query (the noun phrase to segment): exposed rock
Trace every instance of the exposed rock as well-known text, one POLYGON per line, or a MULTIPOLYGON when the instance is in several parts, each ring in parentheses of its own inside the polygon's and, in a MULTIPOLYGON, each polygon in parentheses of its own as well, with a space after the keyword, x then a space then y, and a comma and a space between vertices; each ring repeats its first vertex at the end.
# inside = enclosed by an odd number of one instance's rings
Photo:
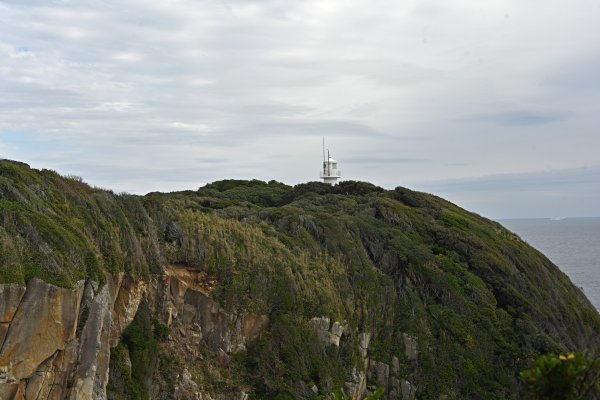
POLYGON ((228 365, 231 361, 231 356, 230 356, 222 349, 218 349, 218 355, 219 361, 221 365, 228 365))
POLYGON ((209 395, 202 393, 200 388, 197 383, 193 380, 191 375, 187 369, 184 369, 178 377, 177 383, 175 387, 175 391, 173 394, 174 398, 179 399, 202 400, 213 400, 213 398, 209 395))
POLYGON ((20 400, 25 399, 25 381, 21 381, 20 383, 10 384, 0 384, 0 399, 4 400, 5 399, 9 400, 10 399, 20 400))
MULTIPOLYGON (((78 355, 79 345, 78 339, 67 344, 65 350, 58 352, 56 357, 53 362, 53 376, 52 380, 48 379, 48 383, 51 383, 50 393, 47 398, 54 400, 62 400, 68 398, 68 394, 71 386, 70 379, 72 374, 76 367, 78 355)), ((40 400, 44 398, 41 396, 40 400)))
POLYGON ((78 365, 74 378, 74 384, 70 396, 73 400, 77 399, 88 400, 97 399, 102 400, 106 398, 106 386, 108 382, 108 367, 110 355, 109 339, 111 326, 111 309, 116 292, 114 280, 110 280, 93 299, 91 304, 88 318, 81 334, 78 365))
POLYGON ((309 325, 315 330, 321 342, 328 342, 329 338, 330 319, 326 317, 314 317, 309 321, 309 325))
POLYGON ((340 341, 341 338, 344 332, 344 327, 337 321, 332 324, 330 335, 330 342, 336 346, 337 347, 339 347, 340 341))
POLYGON ((147 282, 139 279, 136 280, 129 276, 120 276, 116 279, 121 282, 118 286, 118 291, 114 302, 111 328, 110 333, 110 344, 112 348, 117 345, 121 335, 124 330, 133 320, 140 304, 148 288, 147 282))
POLYGON ((25 292, 26 288, 22 286, 15 284, 8 284, 4 285, 0 285, 0 323, 7 323, 11 322, 16 311, 25 292))
POLYGON ((74 290, 59 288, 34 278, 30 280, 25 293, 18 307, 10 324, 0 355, 0 369, 6 371, 8 384, 31 376, 43 362, 58 350, 64 349, 67 342, 73 340, 75 336, 79 306, 83 291, 83 282, 80 282, 74 290))
POLYGON ((357 371, 356 367, 354 367, 351 374, 351 381, 345 383, 344 388, 346 393, 350 396, 352 400, 359 400, 363 398, 365 394, 367 387, 367 379, 366 374, 362 371, 357 371))
MULTIPOLYGON (((3 301, 0 305, 3 320, 0 324, 0 338, 5 339, 0 352, 0 399, 35 399, 39 400, 90 399, 106 399, 111 345, 118 344, 123 331, 132 321, 142 301, 148 303, 154 315, 162 321, 172 323, 186 334, 184 345, 188 353, 196 357, 202 340, 217 352, 222 365, 228 365, 231 361, 230 353, 245 349, 247 344, 257 340, 268 325, 268 317, 245 312, 235 313, 227 312, 209 296, 214 281, 188 271, 183 274, 168 275, 164 278, 156 276, 147 281, 120 275, 108 278, 108 282, 100 288, 93 282, 79 282, 74 290, 59 288, 33 278, 25 288, 15 285, 0 285, 0 295, 3 301), (189 283, 183 279, 193 279, 189 283)), ((179 385, 179 398, 222 400, 232 398, 230 392, 226 397, 209 395, 196 386, 188 373, 182 375, 179 385)), ((339 323, 333 326, 330 335, 339 341, 344 329, 339 323)), ((234 398, 247 399, 249 394, 241 390, 234 398)))
POLYGON ((247 400, 249 396, 243 391, 236 394, 230 393, 226 395, 220 395, 214 396, 202 390, 202 389, 193 379, 192 375, 187 369, 183 369, 183 371, 178 375, 174 393, 171 393, 175 399, 182 400, 247 400))
POLYGON ((401 385, 400 380, 394 377, 393 376, 390 380, 389 385, 389 389, 388 400, 397 400, 401 398, 402 394, 401 389, 401 385))
POLYGON ((268 317, 248 313, 236 314, 227 313, 219 304, 205 294, 188 288, 185 292, 182 314, 183 314, 182 323, 188 326, 195 326, 212 349, 216 351, 221 349, 228 353, 245 350, 246 344, 256 340, 267 325, 268 317))
POLYGON ((376 378, 377 376, 377 383, 381 386, 385 388, 387 388, 389 375, 389 365, 381 362, 380 361, 377 365, 377 372, 376 378))
POLYGON ((366 333, 364 332, 359 334, 359 351, 362 357, 365 358, 367 357, 368 351, 369 346, 371 337, 371 333, 366 333))
MULTIPOLYGON (((358 335, 358 350, 362 360, 361 364, 353 366, 349 381, 345 382, 344 387, 345 393, 353 400, 362 400, 367 392, 368 384, 377 381, 378 371, 378 362, 369 360, 367 356, 371 338, 371 333, 360 332, 358 335)), ((386 382, 389 375, 389 368, 386 364, 380 363, 387 367, 387 371, 384 371, 385 367, 379 372, 385 382, 386 382)), ((345 325, 341 334, 351 336, 357 334, 356 331, 353 332, 345 325)), ((377 389, 377 385, 371 385, 373 390, 377 389)), ((386 384, 379 386, 387 386, 387 382, 386 384)))
POLYGON ((0 323, 0 347, 2 343, 3 343, 9 328, 10 324, 7 322, 5 323, 0 323))
POLYGON ((18 389, 19 389, 19 384, 12 384, 0 383, 0 399, 14 399, 18 389))
POLYGON ((405 347, 405 355, 408 359, 412 361, 416 361, 418 357, 417 342, 416 338, 413 337, 405 333, 402 334, 405 347))
POLYGON ((241 334, 244 339, 244 342, 250 343, 255 341, 259 338, 260 334, 264 331, 268 323, 268 317, 265 315, 259 315, 248 313, 242 315, 241 319, 242 323, 242 329, 241 334))
POLYGON ((400 365, 398 357, 394 356, 392 358, 392 365, 391 370, 392 374, 398 374, 400 370, 400 365))
POLYGON ((401 383, 402 400, 413 400, 415 399, 416 389, 410 382, 406 380, 402 380, 401 383))
POLYGON ((346 331, 347 327, 342 325, 337 321, 330 325, 330 319, 326 317, 314 317, 309 321, 309 325, 316 331, 320 341, 328 345, 333 345, 339 347, 341 338, 345 331, 346 331))
POLYGON ((118 336, 134 316, 140 302, 136 303, 136 286, 122 286, 122 275, 110 278, 95 296, 98 286, 95 282, 79 282, 74 290, 55 287, 37 279, 32 279, 26 288, 19 289, 16 285, 0 285, 0 293, 14 303, 12 307, 2 303, 4 316, 14 315, 11 322, 0 325, 0 336, 6 331, 6 339, 0 353, 0 369, 4 376, 3 381, 13 385, 2 385, 1 391, 10 391, 22 384, 27 398, 40 399, 105 399, 110 355, 109 339, 112 333, 118 336), (118 325, 113 327, 113 309, 118 294, 122 294, 117 319, 118 325))
POLYGON ((32 377, 28 380, 25 395, 27 399, 47 399, 54 379, 53 367, 53 363, 58 354, 58 352, 42 363, 40 366, 32 377))
POLYGON ((166 269, 165 274, 167 279, 172 279, 171 288, 176 290, 172 294, 174 298, 182 298, 185 291, 188 288, 198 291, 208 296, 213 292, 217 285, 217 281, 213 278, 210 278, 205 272, 187 268, 172 266, 166 269), (181 289, 175 284, 183 285, 183 289, 181 289), (178 282, 173 282, 175 280, 178 282))
POLYGON ((369 364, 368 377, 369 384, 373 383, 377 387, 383 387, 387 389, 388 384, 389 372, 389 365, 385 363, 371 360, 369 364))

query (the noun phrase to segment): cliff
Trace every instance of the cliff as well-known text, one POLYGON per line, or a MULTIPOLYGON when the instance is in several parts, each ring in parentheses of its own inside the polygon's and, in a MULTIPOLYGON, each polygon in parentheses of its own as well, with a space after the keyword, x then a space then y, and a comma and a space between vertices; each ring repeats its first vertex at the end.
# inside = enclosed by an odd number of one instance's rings
POLYGON ((90 187, 75 177, 62 177, 52 171, 30 169, 26 164, 3 160, 0 167, 0 399, 127 399, 131 398, 224 399, 323 399, 339 388, 356 400, 383 386, 387 399, 520 398, 519 373, 541 352, 584 350, 599 354, 600 316, 580 291, 548 259, 501 226, 436 197, 402 188, 388 191, 364 182, 343 182, 335 188, 315 182, 292 187, 273 181, 220 181, 194 191, 133 196, 90 187))

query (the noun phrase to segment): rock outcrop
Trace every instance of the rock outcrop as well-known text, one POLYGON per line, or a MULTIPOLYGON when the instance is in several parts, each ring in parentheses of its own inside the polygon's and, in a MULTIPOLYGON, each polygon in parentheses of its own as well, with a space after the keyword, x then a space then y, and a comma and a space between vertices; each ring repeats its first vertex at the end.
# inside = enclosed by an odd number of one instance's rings
MULTIPOLYGON (((393 356, 390 363, 381 362, 369 357, 369 350, 372 336, 371 332, 359 332, 351 330, 346 323, 332 322, 328 317, 314 317, 308 323, 316 333, 320 341, 326 346, 340 346, 340 341, 344 335, 357 337, 357 351, 361 358, 359 363, 353 367, 348 380, 344 386, 344 393, 353 400, 359 400, 381 388, 385 389, 384 398, 388 400, 415 400, 416 388, 409 380, 412 376, 401 376, 400 360, 397 356, 393 356)), ((418 343, 416 338, 403 332, 402 336, 405 346, 404 359, 411 364, 410 371, 414 373, 418 356, 418 343)))
MULTIPOLYGON (((232 314, 226 312, 219 304, 203 293, 193 290, 187 290, 182 298, 173 298, 174 302, 179 304, 175 317, 181 334, 186 335, 189 330, 195 330, 215 352, 220 349, 227 353, 242 351, 246 349, 246 343, 255 340, 266 325, 268 321, 267 317, 248 313, 232 314)), ((178 286, 182 282, 177 282, 178 286)))
MULTIPOLYGON (((32 376, 44 361, 54 356, 56 352, 65 350, 67 343, 75 339, 78 313, 84 286, 82 282, 73 290, 59 288, 48 284, 38 279, 32 279, 29 283, 25 292, 19 302, 13 302, 5 307, 9 310, 16 309, 13 317, 8 324, 4 342, 0 351, 0 370, 3 376, 4 383, 14 384, 32 376)), ((9 298, 15 300, 19 299, 19 295, 14 295, 9 298)), ((14 290, 9 287, 8 291, 14 290)))
MULTIPOLYGON (((192 354, 198 353, 200 346, 208 346, 226 364, 231 354, 246 349, 247 344, 257 340, 268 324, 268 317, 245 312, 229 313, 211 298, 211 287, 205 284, 208 277, 172 266, 163 277, 146 280, 136 279, 121 274, 114 276, 102 287, 91 281, 81 281, 72 289, 59 288, 33 278, 26 287, 15 285, 0 285, 0 317, 3 325, 3 344, 0 354, 0 399, 106 399, 111 348, 119 344, 123 332, 134 318, 140 305, 145 302, 160 319, 171 327, 172 334, 182 339, 192 354)), ((332 321, 326 317, 315 317, 308 322, 324 345, 338 347, 345 336, 355 335, 358 353, 362 356, 360 363, 354 366, 344 389, 352 399, 358 400, 379 387, 386 387, 386 399, 413 399, 415 390, 408 380, 398 378, 399 360, 395 356, 390 364, 368 358, 371 333, 352 331, 345 322, 332 321)), ((185 367, 178 375, 176 390, 182 398, 219 399, 223 396, 209 394, 195 382, 185 367)), ((414 361, 416 357, 416 339, 404 334, 406 359, 414 361)), ((239 392, 239 398, 244 400, 245 392, 239 392)))
POLYGON ((322 342, 339 347, 342 336, 347 330, 348 328, 347 324, 342 324, 336 321, 331 324, 330 319, 326 317, 315 317, 310 320, 309 323, 316 332, 322 342))
MULTIPOLYGON (((60 288, 33 278, 26 287, 15 285, 0 285, 0 335, 3 340, 0 352, 0 399, 43 399, 99 400, 106 399, 111 348, 119 344, 122 333, 134 318, 140 305, 144 301, 162 322, 175 328, 180 335, 194 337, 198 346, 207 346, 226 355, 245 349, 247 344, 257 339, 269 322, 266 316, 247 313, 228 313, 210 297, 210 291, 199 288, 192 271, 166 273, 164 278, 154 277, 149 280, 137 279, 120 274, 112 277, 101 287, 90 281, 79 281, 74 289, 60 288)), ((187 370, 181 370, 179 390, 196 393, 195 397, 208 399, 212 396, 196 386, 187 370)))

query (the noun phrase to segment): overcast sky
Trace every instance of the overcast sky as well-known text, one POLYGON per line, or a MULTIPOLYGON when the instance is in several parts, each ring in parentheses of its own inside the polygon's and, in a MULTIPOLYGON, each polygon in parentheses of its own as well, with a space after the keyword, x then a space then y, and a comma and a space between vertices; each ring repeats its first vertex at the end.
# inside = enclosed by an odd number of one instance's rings
POLYGON ((0 158, 18 159, 36 167, 82 176, 89 184, 132 193, 194 189, 207 182, 225 178, 277 180, 291 184, 319 179, 322 135, 340 165, 344 179, 366 180, 391 189, 399 185, 434 193, 491 218, 524 217, 600 216, 600 0, 510 0, 279 1, 221 0, 193 1, 91 0, 0 1, 0 158))

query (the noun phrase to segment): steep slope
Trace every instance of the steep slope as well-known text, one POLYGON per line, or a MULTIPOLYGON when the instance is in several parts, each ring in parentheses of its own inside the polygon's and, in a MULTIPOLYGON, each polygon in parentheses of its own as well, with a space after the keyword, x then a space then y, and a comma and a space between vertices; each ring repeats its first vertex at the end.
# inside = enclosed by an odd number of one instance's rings
POLYGON ((389 191, 361 182, 343 182, 335 188, 315 182, 292 187, 273 181, 220 181, 194 191, 141 196, 117 195, 46 170, 36 171, 21 163, 0 161, 0 279, 0 317, 0 395, 17 397, 26 391, 44 394, 36 398, 105 398, 197 398, 262 398, 301 399, 324 398, 339 387, 356 399, 381 386, 389 398, 519 398, 518 374, 538 353, 585 349, 597 355, 600 317, 581 292, 546 258, 503 227, 434 196, 399 187, 389 191), (43 296, 61 307, 42 309, 23 299, 43 296), (43 332, 55 320, 62 320, 60 334, 46 341, 43 332), (42 375, 53 382, 54 395, 39 382, 42 375), (41 314, 33 323, 20 317, 36 310, 41 314), (27 337, 31 346, 15 344, 27 337))

